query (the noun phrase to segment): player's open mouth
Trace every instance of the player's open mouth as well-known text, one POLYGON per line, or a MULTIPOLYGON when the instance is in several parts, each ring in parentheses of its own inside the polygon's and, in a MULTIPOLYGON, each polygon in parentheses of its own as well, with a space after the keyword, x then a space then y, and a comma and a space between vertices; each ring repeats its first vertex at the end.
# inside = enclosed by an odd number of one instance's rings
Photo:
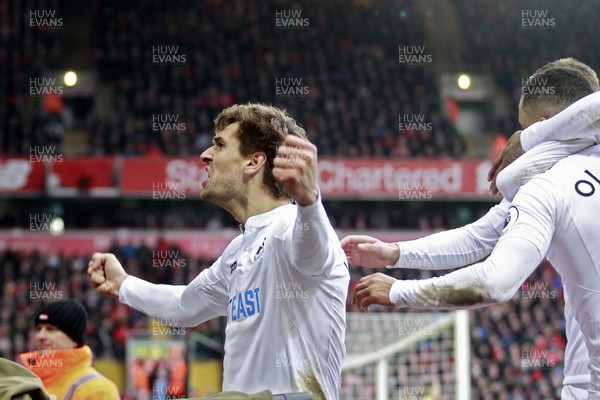
POLYGON ((207 178, 201 183, 203 189, 204 188, 205 188, 208 183, 209 183, 211 175, 210 171, 208 167, 205 168, 207 174, 207 178))

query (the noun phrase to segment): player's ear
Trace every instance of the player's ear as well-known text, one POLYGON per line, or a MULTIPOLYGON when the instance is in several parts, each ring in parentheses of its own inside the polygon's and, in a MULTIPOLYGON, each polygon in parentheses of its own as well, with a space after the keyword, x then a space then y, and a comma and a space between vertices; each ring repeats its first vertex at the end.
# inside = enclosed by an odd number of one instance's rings
POLYGON ((265 165, 267 161, 267 155, 263 152, 257 152, 252 155, 252 157, 248 159, 246 163, 245 172, 249 175, 254 175, 265 165))

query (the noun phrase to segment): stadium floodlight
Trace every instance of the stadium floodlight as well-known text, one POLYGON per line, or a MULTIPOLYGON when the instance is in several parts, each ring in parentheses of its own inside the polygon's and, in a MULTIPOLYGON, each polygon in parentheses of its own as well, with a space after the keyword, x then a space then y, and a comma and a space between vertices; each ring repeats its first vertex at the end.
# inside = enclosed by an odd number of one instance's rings
POLYGON ((70 87, 74 86, 77 82, 77 74, 73 71, 67 71, 64 75, 64 81, 65 85, 70 87))
POLYGON ((55 217, 51 222, 49 228, 51 235, 55 236, 59 236, 65 233, 64 220, 60 217, 55 217))
POLYGON ((460 74, 457 81, 458 87, 463 90, 467 90, 470 88, 471 84, 471 78, 466 74, 460 74))

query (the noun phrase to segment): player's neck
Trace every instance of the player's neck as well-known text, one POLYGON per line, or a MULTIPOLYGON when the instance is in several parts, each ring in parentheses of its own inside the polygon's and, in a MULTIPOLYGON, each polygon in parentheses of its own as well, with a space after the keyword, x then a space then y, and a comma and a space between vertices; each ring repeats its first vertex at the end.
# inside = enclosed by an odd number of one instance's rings
POLYGON ((291 199, 276 199, 269 193, 263 190, 255 191, 250 190, 247 196, 229 204, 226 208, 240 224, 244 225, 249 218, 253 216, 262 214, 273 210, 278 207, 291 203, 291 199))

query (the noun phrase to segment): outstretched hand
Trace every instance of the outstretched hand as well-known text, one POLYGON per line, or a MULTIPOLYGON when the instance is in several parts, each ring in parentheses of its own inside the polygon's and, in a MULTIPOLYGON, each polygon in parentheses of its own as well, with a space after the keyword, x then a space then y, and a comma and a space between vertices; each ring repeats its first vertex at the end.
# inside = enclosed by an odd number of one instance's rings
POLYGON ((117 259, 114 254, 108 253, 94 253, 88 265, 88 269, 87 271, 91 281, 92 287, 98 292, 102 294, 118 298, 121 285, 127 276, 128 276, 120 263, 117 259))
POLYGON ((360 283, 356 286, 355 293, 353 300, 353 304, 357 305, 359 308, 367 310, 370 305, 393 306, 390 300, 390 291, 396 279, 387 275, 380 273, 375 273, 361 278, 360 283))
POLYGON ((522 131, 516 131, 509 139, 506 146, 498 157, 494 160, 492 165, 488 174, 487 180, 490 181, 490 185, 489 190, 491 194, 496 195, 500 193, 496 185, 496 177, 504 168, 513 162, 524 153, 520 140, 520 135, 522 131))
POLYGON ((274 160, 273 176, 278 180, 283 183, 286 191, 296 202, 299 206, 307 206, 316 202, 318 198, 317 175, 317 148, 311 143, 298 137, 289 134, 278 149, 277 154, 274 160))
POLYGON ((383 268, 388 265, 392 265, 396 263, 400 256, 400 251, 398 246, 393 243, 386 243, 372 237, 364 235, 351 235, 344 238, 340 242, 348 260, 351 264, 369 268, 383 268))

